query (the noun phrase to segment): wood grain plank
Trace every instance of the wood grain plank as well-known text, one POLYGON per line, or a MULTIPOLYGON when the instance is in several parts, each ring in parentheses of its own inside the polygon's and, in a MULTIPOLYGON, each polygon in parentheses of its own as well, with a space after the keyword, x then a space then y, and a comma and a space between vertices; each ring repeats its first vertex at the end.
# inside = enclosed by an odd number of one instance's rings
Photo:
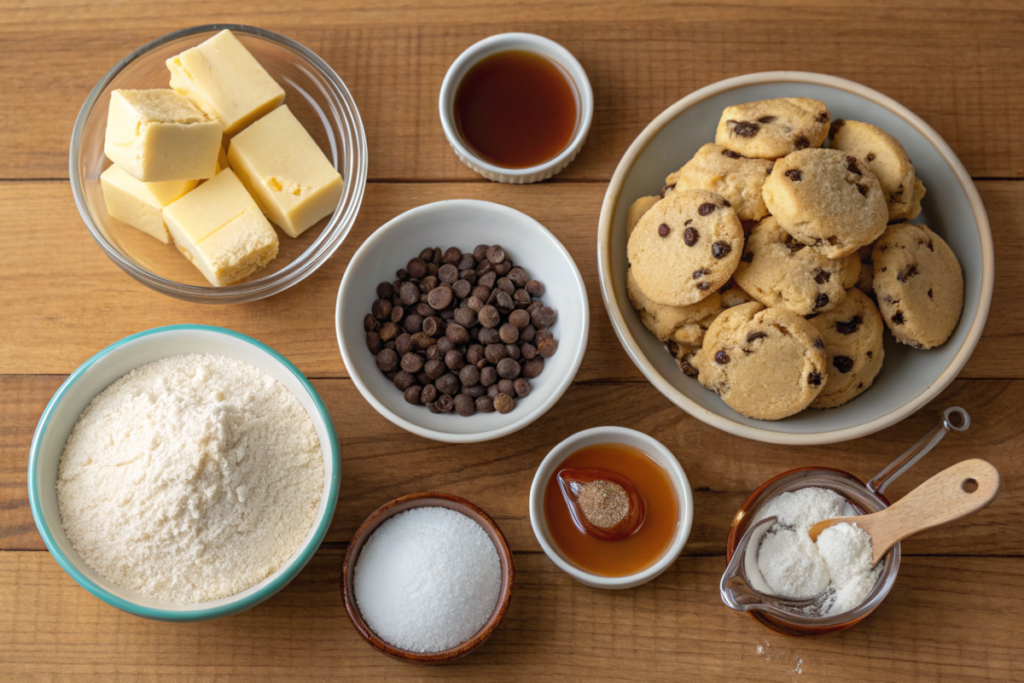
POLYGON ((66 3, 53 7, 12 7, 0 28, 0 63, 8 65, 3 78, 7 91, 19 93, 0 110, 0 178, 66 178, 69 136, 78 110, 93 85, 115 64, 134 49, 174 29, 210 22, 239 21, 285 34, 319 53, 345 80, 361 110, 372 158, 370 173, 374 179, 439 180, 479 180, 450 151, 438 123, 437 96, 446 69, 463 49, 489 35, 505 31, 532 31, 561 42, 580 59, 595 89, 595 115, 589 143, 562 179, 607 180, 628 144, 660 111, 693 90, 718 80, 756 71, 781 70, 823 71, 871 86, 907 105, 945 137, 975 177, 1024 177, 1024 50, 1024 7, 1011 1, 972 4, 918 0, 889 7, 879 1, 854 7, 838 0, 819 2, 741 3, 661 2, 559 3, 556 9, 538 0, 481 4, 464 2, 388 3, 386 10, 368 1, 305 0, 290 4, 287 12, 272 2, 248 3, 243 13, 196 0, 175 3, 173 16, 161 1, 66 3))
MULTIPOLYGON (((337 287, 354 251, 379 225, 410 208, 442 199, 471 198, 505 203, 530 215, 548 226, 572 254, 586 282, 591 311, 591 332, 586 356, 577 378, 582 381, 643 380, 642 376, 625 354, 613 332, 601 299, 596 262, 596 228, 605 186, 585 183, 552 184, 530 187, 470 183, 408 184, 370 184, 356 224, 337 254, 309 279, 288 291, 264 301, 234 306, 199 306, 164 297, 135 282, 109 261, 90 237, 75 210, 67 183, 59 182, 0 183, 0 205, 6 208, 7 229, 0 231, 0 310, 5 324, 0 339, 0 373, 68 374, 98 350, 129 334, 160 325, 189 322, 222 325, 256 337, 278 349, 311 377, 346 377, 333 330, 337 287)), ((1024 298, 1024 271, 1018 267, 1024 256, 1024 183, 1008 181, 978 182, 992 225, 996 243, 996 294, 985 335, 962 375, 966 377, 1024 377, 1024 309, 1017 303, 1024 298)))
POLYGON ((123 681, 128 680, 252 681, 375 678, 397 681, 500 679, 504 681, 621 680, 669 681, 800 680, 856 681, 1019 680, 1024 673, 1018 638, 1024 624, 1024 599, 1017 588, 1024 577, 1023 558, 906 558, 889 599, 869 618, 845 633, 821 638, 785 638, 722 606, 716 589, 725 558, 683 558, 654 582, 630 591, 598 591, 578 585, 541 554, 516 554, 517 580, 509 613, 492 638, 471 656, 445 667, 417 667, 390 660, 363 642, 347 620, 339 595, 341 550, 321 550, 291 585, 265 603, 239 616, 198 624, 162 624, 126 615, 92 597, 72 582, 45 552, 0 552, 0 669, 19 680, 123 681))
MULTIPOLYGON (((972 456, 989 460, 1002 473, 1003 489, 990 507, 975 516, 925 533, 904 543, 905 554, 1021 555, 1024 548, 1024 464, 1018 456, 1024 446, 1024 426, 1014 413, 1024 401, 1024 380, 958 380, 932 404, 904 422, 873 436, 835 446, 796 448, 762 444, 724 434, 683 413, 645 383, 590 383, 574 385, 547 415, 514 436, 481 445, 445 445, 411 435, 387 422, 366 403, 349 380, 318 380, 313 382, 328 406, 338 432, 343 462, 342 493, 327 541, 348 542, 358 525, 377 507, 398 496, 419 491, 441 491, 465 497, 487 510, 502 528, 513 550, 540 551, 527 514, 529 491, 536 468, 553 445, 580 430, 609 423, 645 431, 665 444, 679 458, 694 491, 695 518, 685 553, 699 555, 722 555, 731 518, 748 495, 768 478, 795 467, 817 465, 845 469, 866 481, 933 426, 941 409, 951 405, 962 405, 974 419, 969 434, 949 436, 927 459, 895 483, 888 492, 894 501, 939 470, 972 456)), ((28 448, 38 417, 62 378, 45 376, 0 377, 0 550, 43 549, 42 541, 34 527, 28 506, 26 480, 28 448)))

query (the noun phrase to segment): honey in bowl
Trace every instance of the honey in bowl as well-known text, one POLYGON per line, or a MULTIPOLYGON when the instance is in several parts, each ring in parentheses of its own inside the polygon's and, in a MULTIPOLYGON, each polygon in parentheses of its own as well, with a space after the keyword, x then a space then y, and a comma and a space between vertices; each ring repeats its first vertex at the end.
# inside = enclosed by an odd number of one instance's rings
POLYGON ((601 444, 585 447, 566 458, 547 482, 544 495, 544 508, 546 523, 552 539, 562 555, 579 568, 597 575, 614 577, 635 574, 654 564, 667 551, 675 535, 679 519, 679 503, 668 472, 641 450, 620 444, 601 444))
POLYGON ((453 110, 455 123, 465 144, 484 160, 504 168, 526 168, 541 164, 555 157, 569 146, 579 122, 579 97, 573 81, 559 65, 543 56, 527 51, 510 50, 497 53, 480 60, 463 77, 455 93, 453 110))

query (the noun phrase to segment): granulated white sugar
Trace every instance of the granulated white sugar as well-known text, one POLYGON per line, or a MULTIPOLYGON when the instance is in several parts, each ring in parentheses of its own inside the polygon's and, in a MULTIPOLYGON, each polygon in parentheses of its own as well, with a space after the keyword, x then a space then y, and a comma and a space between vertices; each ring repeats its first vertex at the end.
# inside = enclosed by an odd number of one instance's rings
POLYGON ((299 547, 310 530, 319 505, 324 481, 323 456, 312 421, 293 394, 264 372, 241 361, 216 355, 190 354, 166 358, 134 369, 99 394, 80 416, 67 441, 58 469, 57 489, 62 525, 72 545, 89 567, 113 583, 152 598, 181 603, 209 601, 242 592, 276 571, 299 547))
POLYGON ((827 615, 843 613, 859 605, 871 590, 881 571, 881 566, 871 568, 871 537, 856 525, 845 523, 831 527, 820 534, 817 543, 811 541, 808 532, 813 525, 824 520, 848 515, 849 509, 845 498, 831 489, 808 487, 792 492, 785 492, 769 500, 758 513, 755 522, 773 516, 778 518, 761 540, 757 556, 757 567, 765 581, 776 595, 800 599, 810 598, 825 593, 823 599, 814 610, 827 615))
POLYGON ((421 653, 438 652, 452 648, 468 640, 486 623, 497 605, 501 583, 501 566, 494 543, 479 524, 464 514, 442 507, 420 507, 398 514, 381 524, 362 547, 354 570, 353 587, 356 603, 365 622, 378 637, 398 648, 421 653))

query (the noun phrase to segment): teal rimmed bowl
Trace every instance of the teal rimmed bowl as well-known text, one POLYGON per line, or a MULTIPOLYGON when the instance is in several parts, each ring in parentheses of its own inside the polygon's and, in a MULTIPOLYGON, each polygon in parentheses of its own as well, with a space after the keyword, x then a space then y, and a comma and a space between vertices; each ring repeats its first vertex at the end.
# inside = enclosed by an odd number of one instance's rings
POLYGON ((199 325, 175 325, 143 331, 125 338, 99 352, 79 367, 61 386, 50 401, 40 419, 31 444, 28 480, 30 507, 37 527, 49 551, 58 563, 77 583, 99 599, 130 614, 156 620, 179 622, 201 621, 234 615, 259 604, 285 587, 305 566, 319 547, 331 522, 339 494, 341 467, 340 451, 331 418, 321 398, 305 376, 286 358, 268 346, 250 337, 228 329, 199 325), (64 532, 57 503, 56 480, 59 461, 67 439, 79 416, 97 394, 135 367, 170 356, 185 353, 206 353, 225 356, 245 362, 264 371, 292 392, 311 418, 321 444, 325 468, 324 489, 313 525, 299 549, 274 573, 261 582, 238 594, 214 601, 192 604, 181 604, 152 599, 115 585, 88 567, 74 549, 64 532))

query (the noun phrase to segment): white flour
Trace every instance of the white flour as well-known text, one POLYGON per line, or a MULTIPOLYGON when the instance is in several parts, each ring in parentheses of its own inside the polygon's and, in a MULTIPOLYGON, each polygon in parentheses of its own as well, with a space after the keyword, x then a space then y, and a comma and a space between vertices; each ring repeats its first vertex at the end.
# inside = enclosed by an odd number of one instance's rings
POLYGON ((92 569, 119 586, 153 598, 192 604, 240 593, 273 573, 297 550, 313 524, 323 488, 324 472, 320 444, 311 420, 296 398, 282 385, 262 371, 235 359, 205 354, 172 356, 140 367, 114 382, 90 403, 71 432, 60 462, 57 481, 58 501, 63 527, 76 551, 92 569))
POLYGON ((843 523, 829 528, 821 533, 816 543, 811 541, 808 532, 816 522, 851 514, 846 499, 830 489, 809 487, 792 492, 785 492, 771 499, 759 512, 754 522, 774 515, 778 518, 763 538, 757 554, 757 566, 765 581, 776 595, 799 599, 810 598, 825 592, 824 600, 817 609, 822 614, 830 615, 842 613, 858 606, 872 589, 881 571, 881 565, 872 569, 871 536, 854 524, 843 523))

